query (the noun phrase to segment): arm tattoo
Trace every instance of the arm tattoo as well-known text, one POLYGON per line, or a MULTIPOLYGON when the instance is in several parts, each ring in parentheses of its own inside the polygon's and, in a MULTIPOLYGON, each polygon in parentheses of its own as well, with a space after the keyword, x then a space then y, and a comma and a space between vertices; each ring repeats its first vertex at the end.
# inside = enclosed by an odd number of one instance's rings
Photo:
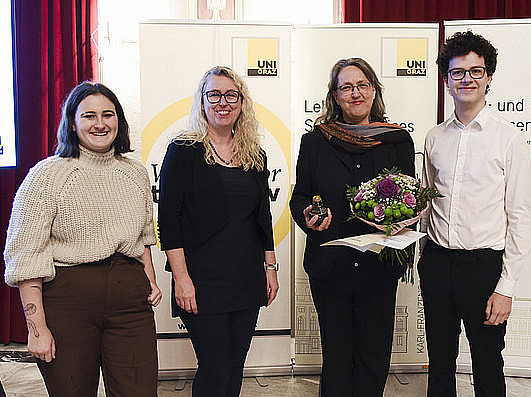
POLYGON ((36 305, 32 303, 28 303, 28 304, 24 306, 24 311, 26 315, 26 316, 31 315, 36 313, 37 309, 36 305))
POLYGON ((32 332, 35 337, 35 338, 39 338, 40 334, 38 331, 36 326, 32 320, 27 320, 27 323, 29 331, 32 332))

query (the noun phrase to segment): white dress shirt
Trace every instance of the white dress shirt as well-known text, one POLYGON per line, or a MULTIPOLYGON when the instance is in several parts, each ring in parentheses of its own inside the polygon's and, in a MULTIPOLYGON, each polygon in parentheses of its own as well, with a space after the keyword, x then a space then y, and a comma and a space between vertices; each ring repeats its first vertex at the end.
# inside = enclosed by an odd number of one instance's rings
POLYGON ((470 250, 483 248, 504 249, 502 274, 494 292, 513 298, 516 282, 521 269, 530 258, 531 246, 531 161, 529 148, 522 134, 509 123, 489 108, 485 106, 466 128, 454 115, 428 132, 425 142, 423 185, 434 187, 445 197, 433 199, 430 213, 425 219, 429 239, 444 248, 470 250))

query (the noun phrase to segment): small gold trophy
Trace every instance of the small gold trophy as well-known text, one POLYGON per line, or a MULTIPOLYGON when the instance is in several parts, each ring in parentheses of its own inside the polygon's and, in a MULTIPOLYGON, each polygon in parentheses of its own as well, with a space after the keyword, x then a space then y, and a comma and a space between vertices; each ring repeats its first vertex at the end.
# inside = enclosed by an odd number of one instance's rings
POLYGON ((309 216, 310 220, 313 216, 318 215, 318 219, 314 225, 315 226, 319 226, 326 217, 327 217, 328 213, 326 206, 325 208, 324 206, 320 195, 314 195, 312 201, 312 208, 309 213, 309 216))

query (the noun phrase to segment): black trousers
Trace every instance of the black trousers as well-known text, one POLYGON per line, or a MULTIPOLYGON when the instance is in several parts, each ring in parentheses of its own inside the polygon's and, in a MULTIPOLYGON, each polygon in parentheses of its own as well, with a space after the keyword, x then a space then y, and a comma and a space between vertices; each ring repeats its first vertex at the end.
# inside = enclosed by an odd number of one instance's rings
POLYGON ((206 315, 183 314, 181 318, 186 327, 192 342, 198 362, 198 368, 193 382, 192 391, 193 397, 238 397, 241 389, 244 365, 258 318, 259 309, 258 307, 238 311, 206 315))
POLYGON ((43 300, 47 324, 56 342, 56 358, 49 363, 36 359, 50 397, 96 397, 101 367, 103 373, 106 395, 113 397, 124 396, 153 397, 157 395, 157 346, 153 311, 147 300, 151 288, 142 264, 135 259, 115 254, 109 258, 98 262, 68 267, 56 267, 56 277, 50 282, 43 284, 43 300))
POLYGON ((491 249, 469 250, 449 250, 428 241, 424 249, 418 265, 425 315, 429 363, 428 397, 442 396, 447 397, 456 396, 456 386, 455 375, 461 325, 463 321, 471 353, 475 396, 506 396, 503 368, 504 363, 501 353, 505 346, 504 341, 506 329, 506 322, 497 326, 484 325, 486 304, 492 294, 501 275, 503 251, 496 251, 491 249))
POLYGON ((370 291, 343 293, 324 289, 310 280, 313 301, 319 317, 323 362, 320 389, 320 397, 346 397, 351 396, 378 397, 383 395, 390 362, 394 324, 397 283, 391 288, 370 291))

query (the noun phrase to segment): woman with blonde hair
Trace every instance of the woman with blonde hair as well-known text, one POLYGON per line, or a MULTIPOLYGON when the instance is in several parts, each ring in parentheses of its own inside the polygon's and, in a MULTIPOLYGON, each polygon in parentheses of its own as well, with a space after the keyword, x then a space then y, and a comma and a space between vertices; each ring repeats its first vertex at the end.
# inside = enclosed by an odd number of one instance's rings
POLYGON ((180 134, 169 144, 163 163, 160 176, 159 223, 161 247, 166 253, 173 276, 173 315, 181 317, 189 333, 198 361, 198 368, 193 385, 193 396, 238 396, 241 388, 244 363, 256 324, 260 307, 269 305, 275 298, 278 290, 277 271, 270 210, 267 165, 265 153, 259 146, 258 126, 248 89, 243 80, 227 67, 217 66, 206 72, 199 84, 191 110, 189 131, 180 134))

